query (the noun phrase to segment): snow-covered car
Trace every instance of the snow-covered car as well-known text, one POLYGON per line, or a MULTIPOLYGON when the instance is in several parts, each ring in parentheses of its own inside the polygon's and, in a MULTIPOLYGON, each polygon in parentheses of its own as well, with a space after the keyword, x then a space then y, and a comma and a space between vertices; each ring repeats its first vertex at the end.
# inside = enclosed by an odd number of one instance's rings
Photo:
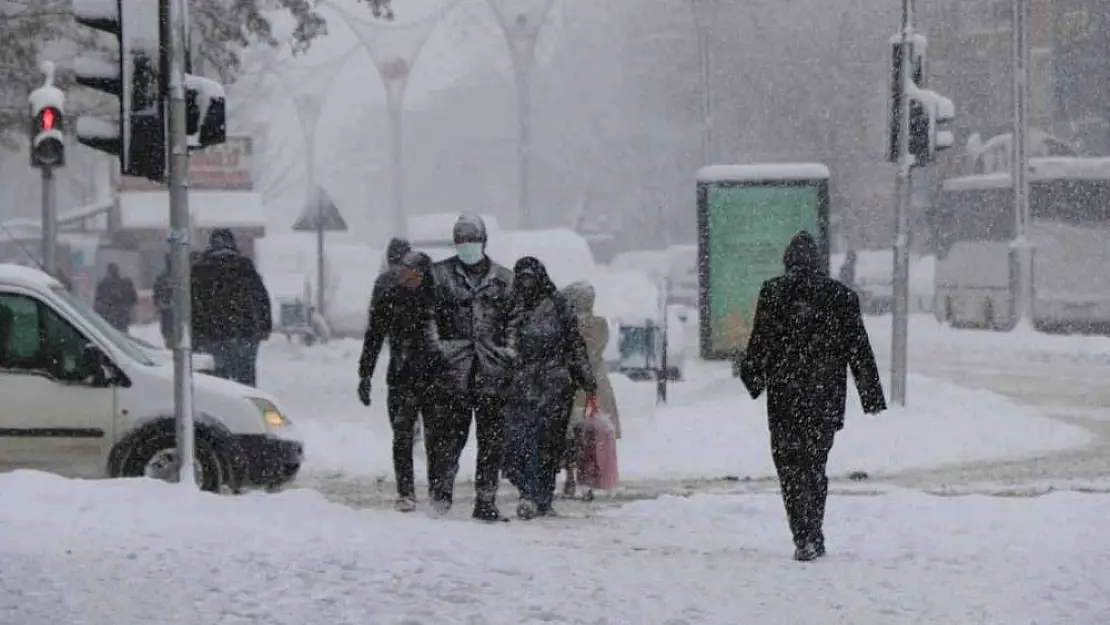
MULTIPOLYGON (((156 477, 168 480, 176 459, 173 371, 171 364, 117 330, 54 279, 38 270, 12 265, 0 266, 0 470, 33 469, 74 477, 156 477)), ((193 377, 197 481, 206 491, 237 490, 254 487, 277 488, 295 479, 303 458, 303 441, 273 396, 240 384, 199 373, 193 377)))
MULTIPOLYGON (((159 347, 131 334, 120 334, 133 342, 151 358, 159 362, 172 364, 173 351, 159 347)), ((192 357, 192 367, 193 371, 210 374, 214 372, 215 368, 214 358, 209 354, 193 352, 192 357)))

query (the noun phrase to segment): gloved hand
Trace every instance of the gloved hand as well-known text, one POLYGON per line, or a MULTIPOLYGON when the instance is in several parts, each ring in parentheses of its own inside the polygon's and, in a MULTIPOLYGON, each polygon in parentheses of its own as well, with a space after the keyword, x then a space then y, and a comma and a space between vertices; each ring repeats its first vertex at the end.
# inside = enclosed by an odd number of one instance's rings
POLYGON ((372 383, 371 378, 364 378, 360 380, 358 387, 358 396, 360 401, 364 406, 369 407, 371 403, 371 395, 372 383))

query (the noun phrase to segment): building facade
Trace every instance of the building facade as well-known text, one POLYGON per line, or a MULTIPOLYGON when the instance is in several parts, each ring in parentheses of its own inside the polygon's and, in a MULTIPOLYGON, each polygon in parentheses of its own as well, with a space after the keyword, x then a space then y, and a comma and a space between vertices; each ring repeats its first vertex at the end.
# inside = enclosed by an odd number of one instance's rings
MULTIPOLYGON (((1110 138, 1106 131, 1110 75, 1110 3, 1104 0, 1029 0, 1030 86, 1030 127, 1070 142, 1083 154, 1110 155, 1110 138)), ((1012 63, 1013 0, 946 0, 920 3, 917 26, 929 36, 929 72, 936 89, 949 96, 957 106, 956 134, 960 145, 973 133, 979 133, 984 140, 1011 131, 1013 118, 1012 63)))

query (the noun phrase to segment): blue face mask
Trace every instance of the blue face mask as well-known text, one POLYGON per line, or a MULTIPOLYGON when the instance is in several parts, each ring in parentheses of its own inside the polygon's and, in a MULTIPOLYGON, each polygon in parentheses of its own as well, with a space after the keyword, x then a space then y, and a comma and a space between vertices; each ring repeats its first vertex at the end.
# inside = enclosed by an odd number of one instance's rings
POLYGON ((473 243, 469 242, 456 244, 456 249, 457 255, 461 262, 467 265, 474 265, 482 261, 485 256, 482 243, 473 243))

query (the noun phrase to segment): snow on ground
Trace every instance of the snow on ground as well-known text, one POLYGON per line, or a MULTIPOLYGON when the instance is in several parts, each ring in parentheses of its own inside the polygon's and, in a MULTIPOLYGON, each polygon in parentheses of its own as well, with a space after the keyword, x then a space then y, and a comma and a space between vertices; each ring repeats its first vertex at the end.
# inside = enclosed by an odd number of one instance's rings
MULTIPOLYGON (((914 353, 938 354, 942 355, 948 353, 962 357, 972 356, 998 358, 1005 360, 1019 358, 1035 362, 1051 362, 1060 359, 1110 361, 1110 337, 1098 336, 1048 334, 1029 330, 1017 330, 1005 332, 954 329, 938 322, 930 315, 911 315, 909 324, 910 366, 912 370, 914 353)), ((891 316, 867 316, 865 323, 876 350, 888 353, 891 337, 891 316)))
POLYGON ((906 624, 911 623, 1104 623, 1110 621, 1110 542, 1104 529, 1110 510, 1110 497, 1067 493, 1032 499, 952 498, 903 493, 874 497, 833 497, 828 508, 829 557, 811 564, 794 563, 779 498, 764 495, 669 497, 602 511, 599 517, 548 519, 490 526, 451 517, 443 520, 342 507, 306 490, 221 498, 150 480, 82 481, 23 471, 0 475, 0 490, 10 504, 0 507, 0 532, 9 537, 0 548, 0 621, 25 625, 146 625, 229 625, 459 624, 604 623, 616 625, 778 623, 906 624))
MULTIPOLYGON (((829 463, 834 475, 863 469, 873 474, 967 462, 1020 457, 1085 445, 1092 437, 1084 430, 1049 419, 1037 411, 988 392, 967 390, 936 380, 912 376, 909 391, 913 397, 929 398, 906 409, 893 409, 874 417, 862 415, 855 392, 851 390, 846 428, 838 438, 829 463)), ((618 445, 623 478, 634 480, 772 476, 774 472, 769 453, 764 401, 750 401, 738 380, 732 379, 726 366, 692 361, 687 374, 689 381, 673 385, 669 406, 655 407, 655 384, 633 382, 623 375, 610 376, 620 405, 624 437, 618 445)), ((277 338, 262 346, 260 361, 260 386, 285 401, 307 440, 306 474, 334 473, 391 478, 391 433, 385 411, 385 353, 378 367, 371 409, 359 404, 355 395, 357 363, 362 344, 353 340, 340 340, 309 348, 277 338)), ((473 437, 464 454, 459 478, 472 479, 475 449, 473 437)))

